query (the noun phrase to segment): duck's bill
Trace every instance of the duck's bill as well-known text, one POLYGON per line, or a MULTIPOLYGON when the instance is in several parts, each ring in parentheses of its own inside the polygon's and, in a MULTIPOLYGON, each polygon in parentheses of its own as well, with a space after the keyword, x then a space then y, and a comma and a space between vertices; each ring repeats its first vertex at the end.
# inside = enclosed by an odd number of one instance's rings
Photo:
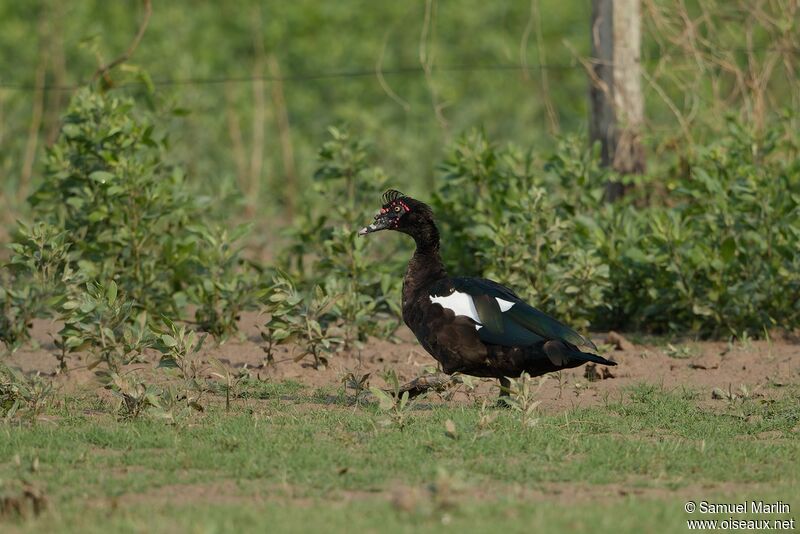
POLYGON ((363 236, 375 232, 386 229, 388 226, 388 220, 384 219, 379 219, 371 224, 359 230, 358 235, 363 236))

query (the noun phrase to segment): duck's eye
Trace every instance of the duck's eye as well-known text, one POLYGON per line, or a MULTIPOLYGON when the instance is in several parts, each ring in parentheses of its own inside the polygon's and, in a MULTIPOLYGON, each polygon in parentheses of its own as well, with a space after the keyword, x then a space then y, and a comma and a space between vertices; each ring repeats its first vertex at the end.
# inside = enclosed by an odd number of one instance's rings
POLYGON ((401 211, 401 207, 399 206, 395 206, 394 209, 395 212, 399 212, 401 211))

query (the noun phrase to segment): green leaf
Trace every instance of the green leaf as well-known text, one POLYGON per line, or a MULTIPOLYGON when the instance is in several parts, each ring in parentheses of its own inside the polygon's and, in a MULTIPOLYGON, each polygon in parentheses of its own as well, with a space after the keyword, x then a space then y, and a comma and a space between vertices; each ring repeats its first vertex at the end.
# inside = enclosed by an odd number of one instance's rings
POLYGON ((105 326, 102 330, 104 335, 113 346, 116 342, 116 337, 113 331, 109 328, 105 326))
POLYGON ((276 341, 281 341, 289 337, 291 333, 287 330, 283 329, 277 329, 272 332, 272 338, 276 341))
POLYGON ((107 212, 101 209, 91 212, 87 218, 88 221, 93 223, 101 221, 107 218, 107 212))
POLYGON ((76 301, 66 301, 61 307, 65 310, 73 310, 79 307, 80 303, 76 301))
POLYGON ((85 203, 84 200, 78 197, 74 196, 67 198, 66 203, 67 204, 73 207, 77 210, 78 210, 82 209, 85 203))
POLYGON ((157 367, 158 368, 178 368, 179 366, 176 360, 169 356, 162 356, 157 367))
POLYGON ((118 293, 118 289, 117 284, 113 281, 111 281, 107 289, 106 294, 107 301, 110 306, 114 304, 117 298, 118 293))
POLYGON ((399 406, 400 411, 401 410, 405 409, 406 405, 408 404, 409 398, 409 393, 410 392, 406 391, 401 395, 399 406))
POLYGON ((636 247, 631 247, 626 249, 624 254, 628 258, 636 262, 641 263, 647 263, 648 259, 642 250, 636 247))
POLYGON ((160 337, 165 346, 169 348, 175 347, 177 344, 177 340, 172 336, 168 334, 162 334, 160 337))
POLYGON ((692 309, 693 313, 696 315, 705 316, 709 316, 713 315, 713 311, 709 306, 699 304, 695 304, 692 309))
POLYGON ((395 406, 395 401, 393 397, 381 389, 376 387, 371 387, 370 390, 373 394, 378 400, 380 409, 384 411, 390 410, 395 406))
POLYGON ((67 123, 62 126, 61 130, 64 135, 69 138, 75 138, 81 136, 81 129, 77 124, 67 123))
POLYGON ((207 337, 208 337, 208 333, 204 333, 200 338, 196 345, 191 349, 193 353, 195 353, 199 352, 202 348, 207 337))
POLYGON ((736 243, 735 239, 731 236, 723 241, 720 247, 720 253, 723 260, 727 263, 731 262, 734 259, 736 251, 736 243))
POLYGON ((102 183, 106 183, 114 179, 115 175, 109 172, 105 171, 95 171, 89 174, 89 178, 97 182, 102 183))

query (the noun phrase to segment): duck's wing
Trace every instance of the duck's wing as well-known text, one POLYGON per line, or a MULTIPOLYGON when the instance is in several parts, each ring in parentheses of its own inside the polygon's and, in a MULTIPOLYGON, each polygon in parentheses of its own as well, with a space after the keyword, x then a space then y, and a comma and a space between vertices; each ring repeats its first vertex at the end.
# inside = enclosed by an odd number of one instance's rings
POLYGON ((444 305, 451 304, 457 314, 470 316, 475 321, 479 336, 484 342, 508 346, 530 345, 543 341, 563 341, 581 350, 598 350, 591 340, 585 338, 566 325, 526 303, 510 289, 490 280, 475 278, 451 278, 450 295, 431 296, 433 302, 438 301, 444 305))

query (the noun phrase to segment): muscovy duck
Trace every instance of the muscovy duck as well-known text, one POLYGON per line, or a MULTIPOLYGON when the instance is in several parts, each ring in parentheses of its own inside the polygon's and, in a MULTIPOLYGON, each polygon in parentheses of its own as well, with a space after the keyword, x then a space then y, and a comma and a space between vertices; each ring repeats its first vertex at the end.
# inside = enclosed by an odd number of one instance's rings
POLYGON ((589 351, 598 351, 593 343, 562 323, 526 303, 511 290, 491 280, 478 278, 449 277, 440 256, 440 238, 431 207, 390 188, 382 197, 383 204, 373 222, 359 231, 361 236, 382 230, 392 230, 408 234, 415 240, 416 250, 408 265, 403 284, 402 297, 402 312, 404 321, 424 348, 439 362, 446 374, 460 373, 474 376, 499 378, 502 389, 509 387, 508 377, 517 377, 524 372, 536 376, 592 362, 612 366, 617 364, 589 351))

